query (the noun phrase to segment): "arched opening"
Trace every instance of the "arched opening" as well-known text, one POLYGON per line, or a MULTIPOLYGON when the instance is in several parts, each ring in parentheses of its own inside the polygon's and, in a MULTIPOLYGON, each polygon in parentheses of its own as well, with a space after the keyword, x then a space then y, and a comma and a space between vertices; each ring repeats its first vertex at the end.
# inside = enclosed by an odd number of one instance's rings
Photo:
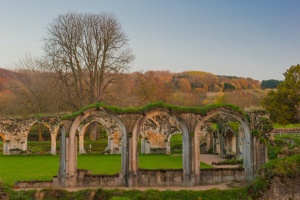
POLYGON ((105 116, 100 117, 98 116, 93 119, 92 120, 93 116, 90 116, 91 121, 84 125, 78 132, 79 140, 77 145, 79 145, 78 168, 83 169, 90 170, 94 174, 106 174, 110 175, 113 174, 117 174, 121 169, 121 164, 120 166, 121 158, 120 151, 121 137, 118 131, 117 132, 115 127, 111 127, 105 126, 104 118, 108 120, 105 116))
POLYGON ((174 137, 177 144, 177 153, 171 155, 171 145, 172 147, 171 139, 174 133, 180 131, 179 126, 175 119, 164 113, 160 113, 160 114, 147 118, 142 125, 142 130, 139 134, 139 138, 138 147, 140 143, 140 152, 139 158, 138 167, 142 169, 182 169, 182 135, 177 135, 180 137, 174 137))
POLYGON ((236 158, 236 137, 232 130, 231 129, 227 129, 224 133, 224 147, 223 152, 224 150, 223 154, 225 155, 225 158, 236 158))
POLYGON ((238 145, 239 135, 242 136, 242 130, 240 124, 237 120, 227 115, 222 114, 218 114, 206 120, 201 128, 199 136, 200 152, 200 157, 202 161, 208 164, 213 164, 215 168, 223 168, 225 167, 230 168, 234 168, 239 167, 242 163, 241 157, 242 151, 241 146, 238 145))
POLYGON ((182 133, 180 132, 176 132, 172 134, 171 134, 169 138, 170 150, 169 154, 173 155, 177 155, 182 154, 182 133))
POLYGON ((145 121, 143 125, 142 130, 139 135, 139 139, 138 144, 139 153, 144 154, 165 154, 167 153, 168 143, 168 136, 170 132, 171 125, 167 124, 166 123, 166 116, 155 116, 151 118, 149 118, 145 121))
MULTIPOLYGON (((143 169, 183 169, 183 176, 189 176, 191 171, 191 139, 186 125, 174 116, 167 112, 163 110, 154 110, 152 111, 148 111, 143 118, 140 118, 136 123, 133 130, 132 139, 133 142, 132 147, 132 160, 131 167, 132 172, 137 173, 138 168, 143 169), (181 143, 182 148, 178 150, 181 153, 177 155, 159 154, 153 154, 146 156, 142 155, 138 156, 138 139, 140 135, 144 134, 148 129, 161 135, 152 138, 158 140, 161 145, 160 150, 164 149, 163 150, 164 153, 171 153, 170 144, 171 139, 173 133, 178 132, 182 132, 181 140, 182 144, 181 143), (149 119, 154 122, 149 124, 149 119), (169 142, 169 147, 165 144, 169 142), (164 141, 162 143, 161 141, 163 137, 164 141)), ((155 142, 148 141, 150 144, 155 142)), ((183 178, 187 181, 187 179, 183 178)))
POLYGON ((93 122, 88 124, 88 125, 85 129, 82 134, 84 135, 84 149, 85 153, 96 154, 111 154, 110 149, 106 148, 108 147, 108 133, 105 128, 102 124, 96 121, 93 122))
MULTIPOLYGON (((250 133, 250 127, 249 123, 245 117, 240 113, 229 110, 225 108, 220 108, 209 112, 196 126, 195 133, 195 140, 199 141, 199 136, 201 133, 201 127, 203 127, 206 122, 212 122, 217 123, 217 127, 213 132, 213 154, 219 155, 219 159, 214 162, 222 161, 224 159, 241 159, 240 161, 244 168, 246 177, 249 180, 253 179, 253 160, 252 137, 250 133)), ((203 160, 204 156, 200 154, 200 146, 196 145, 194 153, 195 159, 194 166, 195 164, 195 174, 198 175, 200 171, 197 170, 198 160, 203 160)), ((235 166, 230 165, 233 167, 237 167, 240 165, 238 160, 235 166)))
MULTIPOLYGON (((68 163, 67 173, 68 173, 70 177, 77 177, 77 167, 83 169, 93 169, 92 172, 93 174, 97 173, 106 174, 114 174, 119 172, 119 177, 124 179, 128 172, 128 154, 127 135, 125 127, 121 120, 116 116, 101 109, 92 109, 83 113, 83 115, 77 117, 73 122, 70 128, 69 135, 69 141, 68 154, 66 158, 68 163), (100 122, 105 129, 109 136, 111 132, 112 134, 115 127, 119 127, 121 133, 121 140, 120 145, 121 151, 121 155, 103 154, 82 154, 77 156, 76 149, 77 144, 76 139, 76 135, 77 131, 80 137, 84 139, 84 133, 87 127, 80 125, 90 121, 96 117, 98 122, 100 122), (116 172, 116 166, 118 169, 116 172), (77 162, 77 157, 78 159, 78 165, 77 162)), ((70 178, 69 181, 70 186, 76 185, 76 179, 70 178)))
POLYGON ((32 154, 47 154, 51 152, 51 136, 50 132, 49 125, 37 122, 30 127, 27 137, 27 153, 32 154))

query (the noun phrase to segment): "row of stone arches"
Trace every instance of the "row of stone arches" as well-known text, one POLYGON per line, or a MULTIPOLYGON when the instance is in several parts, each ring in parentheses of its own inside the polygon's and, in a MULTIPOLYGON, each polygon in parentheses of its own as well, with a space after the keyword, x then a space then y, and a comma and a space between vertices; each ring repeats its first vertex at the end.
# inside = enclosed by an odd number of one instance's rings
MULTIPOLYGON (((179 131, 182 133, 182 179, 184 185, 198 185, 200 178, 200 143, 199 137, 206 121, 217 115, 225 115, 233 118, 238 121, 243 131, 243 136, 242 140, 243 146, 242 152, 244 171, 245 169, 245 179, 252 179, 254 171, 253 164, 253 155, 252 138, 250 129, 250 125, 246 118, 240 113, 227 108, 222 107, 208 112, 204 117, 198 114, 188 113, 182 113, 176 114, 168 109, 160 108, 153 109, 143 113, 143 114, 136 113, 132 114, 114 114, 114 113, 101 108, 88 110, 84 112, 74 120, 68 130, 69 134, 68 143, 66 147, 67 155, 61 161, 66 168, 65 169, 61 169, 59 174, 61 182, 60 184, 67 186, 74 186, 78 185, 77 156, 77 145, 76 135, 78 128, 83 121, 94 115, 104 117, 112 120, 122 134, 120 141, 121 155, 121 170, 119 174, 120 186, 130 186, 139 185, 139 157, 138 144, 139 136, 142 135, 145 139, 145 123, 150 120, 151 121, 158 126, 157 121, 153 120, 156 116, 168 116, 173 122, 174 127, 177 127, 177 130, 173 132, 169 132, 167 140, 170 140, 171 136, 179 131)), ((109 126, 105 128, 109 131, 109 126)))

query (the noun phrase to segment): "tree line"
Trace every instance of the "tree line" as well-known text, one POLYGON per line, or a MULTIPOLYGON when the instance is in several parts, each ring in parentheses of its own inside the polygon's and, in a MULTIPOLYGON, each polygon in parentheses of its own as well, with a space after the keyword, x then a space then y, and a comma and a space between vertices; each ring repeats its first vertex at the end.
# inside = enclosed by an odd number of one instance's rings
MULTIPOLYGON (((190 72, 174 73, 167 71, 147 71, 145 72, 119 73, 112 84, 106 89, 101 101, 107 104, 112 105, 126 107, 131 107, 142 106, 148 103, 158 101, 163 101, 167 103, 185 106, 203 106, 213 103, 230 103, 238 105, 243 108, 253 106, 259 106, 262 99, 266 94, 266 91, 260 90, 258 81, 248 78, 228 78, 204 72, 190 72), (229 90, 228 85, 231 85, 229 90)), ((24 115, 42 113, 49 113, 70 112, 77 111, 80 107, 97 101, 91 102, 83 94, 81 102, 72 101, 72 105, 66 103, 66 99, 68 99, 67 88, 63 88, 57 81, 57 77, 54 72, 42 71, 34 65, 39 64, 32 57, 28 56, 21 63, 19 69, 11 71, 4 69, 0 69, 0 115, 24 115)), ((75 91, 75 88, 70 89, 75 91)))

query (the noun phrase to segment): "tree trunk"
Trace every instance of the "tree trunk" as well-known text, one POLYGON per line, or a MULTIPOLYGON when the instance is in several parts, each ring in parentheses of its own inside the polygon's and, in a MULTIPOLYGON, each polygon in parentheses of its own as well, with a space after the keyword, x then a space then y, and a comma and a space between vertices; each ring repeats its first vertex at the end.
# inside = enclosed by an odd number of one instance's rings
POLYGON ((38 128, 39 140, 37 141, 43 141, 43 135, 42 137, 43 131, 43 125, 42 124, 38 124, 38 128))
POLYGON ((95 122, 91 124, 90 127, 90 140, 92 141, 96 141, 97 139, 97 123, 95 122))

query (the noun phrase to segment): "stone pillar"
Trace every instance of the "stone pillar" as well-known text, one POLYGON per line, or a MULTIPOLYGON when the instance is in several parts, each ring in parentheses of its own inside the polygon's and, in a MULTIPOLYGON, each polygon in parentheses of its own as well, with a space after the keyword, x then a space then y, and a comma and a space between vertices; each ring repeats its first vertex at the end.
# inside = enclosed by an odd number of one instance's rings
POLYGON ((185 185, 188 186, 192 186, 189 184, 191 184, 190 180, 191 180, 191 143, 191 139, 188 132, 187 128, 183 127, 182 129, 183 133, 182 138, 182 150, 183 158, 182 156, 183 168, 183 180, 185 185))
POLYGON ((241 124, 242 125, 244 130, 243 147, 243 165, 245 169, 246 179, 250 181, 253 180, 254 176, 253 159, 253 143, 249 125, 242 121, 241 124))
POLYGON ((79 154, 85 154, 86 152, 86 150, 84 148, 84 134, 80 133, 82 134, 79 134, 79 154))
POLYGON ((193 184, 193 185, 197 185, 199 184, 200 176, 200 146, 199 135, 196 131, 196 133, 194 133, 193 142, 193 154, 194 152, 193 161, 193 166, 192 168, 194 177, 193 184))
POLYGON ((169 136, 166 143, 166 154, 171 154, 170 143, 170 141, 169 136))
POLYGON ((77 181, 77 138, 74 133, 74 136, 67 139, 67 156, 68 162, 67 160, 68 182, 68 187, 76 187, 77 181))
POLYGON ((3 155, 9 155, 9 142, 7 141, 3 141, 3 155))
POLYGON ((122 186, 128 187, 129 185, 129 140, 126 132, 123 132, 123 134, 121 140, 121 148, 120 146, 121 152, 121 157, 122 161, 121 166, 121 171, 120 176, 123 177, 122 186))
POLYGON ((145 143, 146 143, 144 138, 142 138, 141 141, 141 154, 145 154, 145 143))
POLYGON ((56 135, 52 133, 50 134, 51 138, 51 148, 50 152, 52 155, 56 155, 56 135))
POLYGON ((151 146, 149 142, 150 141, 144 140, 145 141, 144 144, 145 152, 143 153, 148 154, 152 153, 151 152, 151 146))
POLYGON ((109 150, 109 154, 114 154, 114 143, 113 138, 108 138, 108 145, 107 149, 109 150))
POLYGON ((60 161, 59 172, 58 179, 59 177, 59 182, 60 186, 65 186, 66 176, 66 148, 66 133, 64 127, 61 128, 60 146, 60 161))

